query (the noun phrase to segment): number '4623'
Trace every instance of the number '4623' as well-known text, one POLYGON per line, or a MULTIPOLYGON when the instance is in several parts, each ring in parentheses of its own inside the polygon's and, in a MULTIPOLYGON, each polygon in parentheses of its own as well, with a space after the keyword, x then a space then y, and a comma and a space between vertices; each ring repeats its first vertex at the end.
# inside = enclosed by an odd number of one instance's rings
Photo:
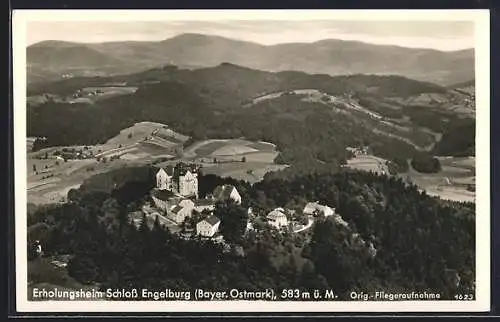
POLYGON ((474 300, 474 298, 473 294, 458 294, 454 296, 454 299, 457 300, 474 300))

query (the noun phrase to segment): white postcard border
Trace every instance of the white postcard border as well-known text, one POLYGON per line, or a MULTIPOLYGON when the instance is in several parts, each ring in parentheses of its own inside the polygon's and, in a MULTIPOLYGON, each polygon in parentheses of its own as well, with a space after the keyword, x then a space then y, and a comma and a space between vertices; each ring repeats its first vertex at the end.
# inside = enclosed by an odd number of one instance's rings
POLYGON ((13 35, 14 134, 15 214, 16 307, 19 312, 471 312, 488 311, 490 307, 490 132, 490 95, 489 10, 483 10, 219 10, 168 10, 15 10, 12 15, 13 35), (475 21, 476 95, 476 274, 476 299, 472 301, 446 301, 364 302, 360 301, 344 302, 277 302, 252 301, 168 302, 154 301, 150 302, 98 301, 46 301, 40 302, 27 300, 27 253, 26 226, 27 220, 26 107, 26 26, 29 21, 163 21, 167 20, 188 21, 201 20, 205 21, 236 20, 326 20, 324 19, 347 20, 364 20, 475 21))

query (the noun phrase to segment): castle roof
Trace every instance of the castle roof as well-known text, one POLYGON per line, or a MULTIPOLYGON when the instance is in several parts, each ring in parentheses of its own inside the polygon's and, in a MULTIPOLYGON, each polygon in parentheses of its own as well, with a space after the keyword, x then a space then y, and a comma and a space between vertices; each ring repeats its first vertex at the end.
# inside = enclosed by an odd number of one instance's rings
POLYGON ((154 197, 163 201, 169 200, 171 198, 175 196, 171 191, 165 190, 159 190, 155 189, 154 191, 153 189, 153 195, 154 197))
POLYGON ((174 174, 174 167, 172 165, 168 165, 163 168, 166 173, 168 174, 166 175, 173 176, 174 174))
POLYGON ((175 214, 176 214, 182 210, 183 209, 185 209, 181 206, 177 205, 174 207, 173 207, 171 211, 175 214))

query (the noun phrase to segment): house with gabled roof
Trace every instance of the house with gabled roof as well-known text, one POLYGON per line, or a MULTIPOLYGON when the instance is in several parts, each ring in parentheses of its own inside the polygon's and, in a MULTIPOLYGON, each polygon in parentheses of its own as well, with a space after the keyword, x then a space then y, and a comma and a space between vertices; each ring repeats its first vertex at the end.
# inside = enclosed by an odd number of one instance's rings
POLYGON ((236 188, 232 185, 228 184, 223 184, 225 185, 217 186, 215 189, 212 195, 213 199, 217 201, 225 201, 232 200, 237 204, 241 204, 241 197, 239 193, 236 188))
POLYGON ((212 237, 217 233, 220 223, 221 222, 219 218, 213 215, 210 215, 204 219, 199 222, 196 226, 196 230, 198 235, 205 237, 212 237))
POLYGON ((267 220, 270 225, 278 229, 280 229, 280 228, 288 225, 288 221, 287 217, 283 208, 276 208, 267 215, 267 220))

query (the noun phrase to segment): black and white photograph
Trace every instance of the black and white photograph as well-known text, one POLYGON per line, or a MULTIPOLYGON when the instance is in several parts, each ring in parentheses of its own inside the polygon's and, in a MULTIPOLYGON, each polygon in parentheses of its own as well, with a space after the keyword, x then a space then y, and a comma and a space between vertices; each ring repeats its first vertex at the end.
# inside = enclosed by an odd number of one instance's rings
POLYGON ((18 311, 246 312, 487 311, 490 304, 489 12, 481 10, 350 10, 238 10, 78 11, 16 10, 13 15, 16 283, 18 311))

